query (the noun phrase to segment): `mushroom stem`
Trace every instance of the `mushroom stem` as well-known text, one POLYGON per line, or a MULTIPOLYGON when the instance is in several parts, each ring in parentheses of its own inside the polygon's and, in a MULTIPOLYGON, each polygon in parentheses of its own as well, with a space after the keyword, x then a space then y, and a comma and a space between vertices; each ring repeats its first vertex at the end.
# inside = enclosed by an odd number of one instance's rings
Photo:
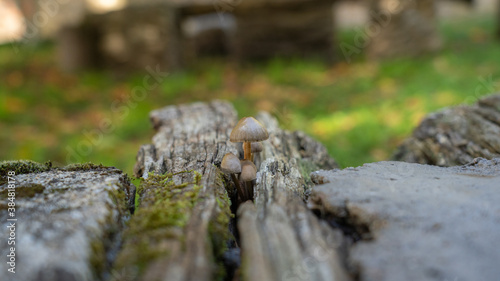
POLYGON ((251 142, 244 142, 243 145, 244 156, 244 160, 250 160, 251 158, 252 153, 251 152, 251 142))
POLYGON ((238 194, 242 201, 244 200, 245 194, 243 192, 242 188, 238 179, 237 179, 235 174, 231 173, 231 177, 236 186, 236 187, 238 194))

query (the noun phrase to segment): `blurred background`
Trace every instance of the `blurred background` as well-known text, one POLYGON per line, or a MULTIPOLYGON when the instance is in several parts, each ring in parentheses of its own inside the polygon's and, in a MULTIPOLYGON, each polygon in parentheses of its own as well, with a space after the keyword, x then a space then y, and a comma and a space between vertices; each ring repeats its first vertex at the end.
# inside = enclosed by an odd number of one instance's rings
POLYGON ((396 148, 410 134, 426 114, 450 106, 474 103, 479 97, 495 92, 500 85, 499 6, 496 0, 349 0, 342 1, 309 0, 39 0, 0 0, 0 160, 29 159, 41 162, 50 160, 56 165, 90 161, 117 167, 131 174, 139 146, 149 142, 154 133, 148 118, 149 111, 168 105, 224 98, 233 103, 242 118, 262 110, 271 112, 285 129, 304 131, 323 143, 342 167, 389 159, 396 148))

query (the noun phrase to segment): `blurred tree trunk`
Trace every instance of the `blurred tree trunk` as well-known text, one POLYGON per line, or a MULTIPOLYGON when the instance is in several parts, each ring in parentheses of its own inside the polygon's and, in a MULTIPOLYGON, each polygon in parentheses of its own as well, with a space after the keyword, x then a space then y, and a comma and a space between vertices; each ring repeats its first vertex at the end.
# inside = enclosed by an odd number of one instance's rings
POLYGON ((59 31, 56 38, 57 42, 57 53, 61 69, 68 72, 74 72, 99 66, 100 57, 98 48, 99 36, 97 29, 90 25, 85 23, 78 26, 63 26, 59 31))
POLYGON ((370 12, 371 22, 369 27, 365 30, 368 38, 367 55, 371 58, 413 57, 438 50, 442 43, 436 28, 434 0, 398 0, 394 1, 380 0, 371 0, 371 7, 370 12))

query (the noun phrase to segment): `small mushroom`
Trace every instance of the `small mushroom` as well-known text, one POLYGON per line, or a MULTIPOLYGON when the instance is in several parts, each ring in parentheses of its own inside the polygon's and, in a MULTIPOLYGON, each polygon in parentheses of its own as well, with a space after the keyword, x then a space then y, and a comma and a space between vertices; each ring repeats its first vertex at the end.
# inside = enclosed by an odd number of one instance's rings
POLYGON ((241 163, 241 171, 240 180, 244 182, 245 186, 245 191, 246 199, 243 199, 243 201, 248 200, 253 200, 253 193, 254 195, 253 186, 253 182, 256 178, 256 174, 257 170, 255 165, 254 164, 254 163, 249 160, 242 160, 241 163))
POLYGON ((240 162, 240 161, 237 156, 236 156, 232 153, 226 153, 224 157, 223 158, 221 165, 221 170, 225 173, 229 173, 236 187, 238 194, 243 201, 244 197, 244 192, 240 184, 240 183, 236 177, 236 174, 241 173, 242 169, 240 162))
POLYGON ((230 135, 230 142, 243 142, 244 160, 251 160, 251 143, 266 140, 270 137, 265 127, 258 121, 252 117, 245 117, 241 119, 233 129, 230 135))
POLYGON ((251 153, 252 151, 251 159, 252 163, 254 160, 254 154, 262 152, 263 148, 263 147, 262 143, 258 142, 254 142, 252 143, 251 144, 251 153))

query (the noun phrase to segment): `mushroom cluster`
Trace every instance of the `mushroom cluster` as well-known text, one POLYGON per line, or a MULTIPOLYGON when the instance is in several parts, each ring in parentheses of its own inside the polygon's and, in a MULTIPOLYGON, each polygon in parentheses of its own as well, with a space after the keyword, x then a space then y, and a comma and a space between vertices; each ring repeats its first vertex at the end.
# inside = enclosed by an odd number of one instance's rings
POLYGON ((257 168, 253 162, 254 154, 262 151, 263 147, 260 142, 268 139, 269 135, 265 127, 253 117, 243 117, 233 129, 230 135, 230 142, 242 142, 244 155, 243 159, 241 160, 232 153, 227 153, 224 157, 221 164, 221 170, 225 173, 230 174, 238 192, 239 201, 242 202, 249 200, 253 200, 254 191, 253 188, 253 183, 256 178, 257 168))

